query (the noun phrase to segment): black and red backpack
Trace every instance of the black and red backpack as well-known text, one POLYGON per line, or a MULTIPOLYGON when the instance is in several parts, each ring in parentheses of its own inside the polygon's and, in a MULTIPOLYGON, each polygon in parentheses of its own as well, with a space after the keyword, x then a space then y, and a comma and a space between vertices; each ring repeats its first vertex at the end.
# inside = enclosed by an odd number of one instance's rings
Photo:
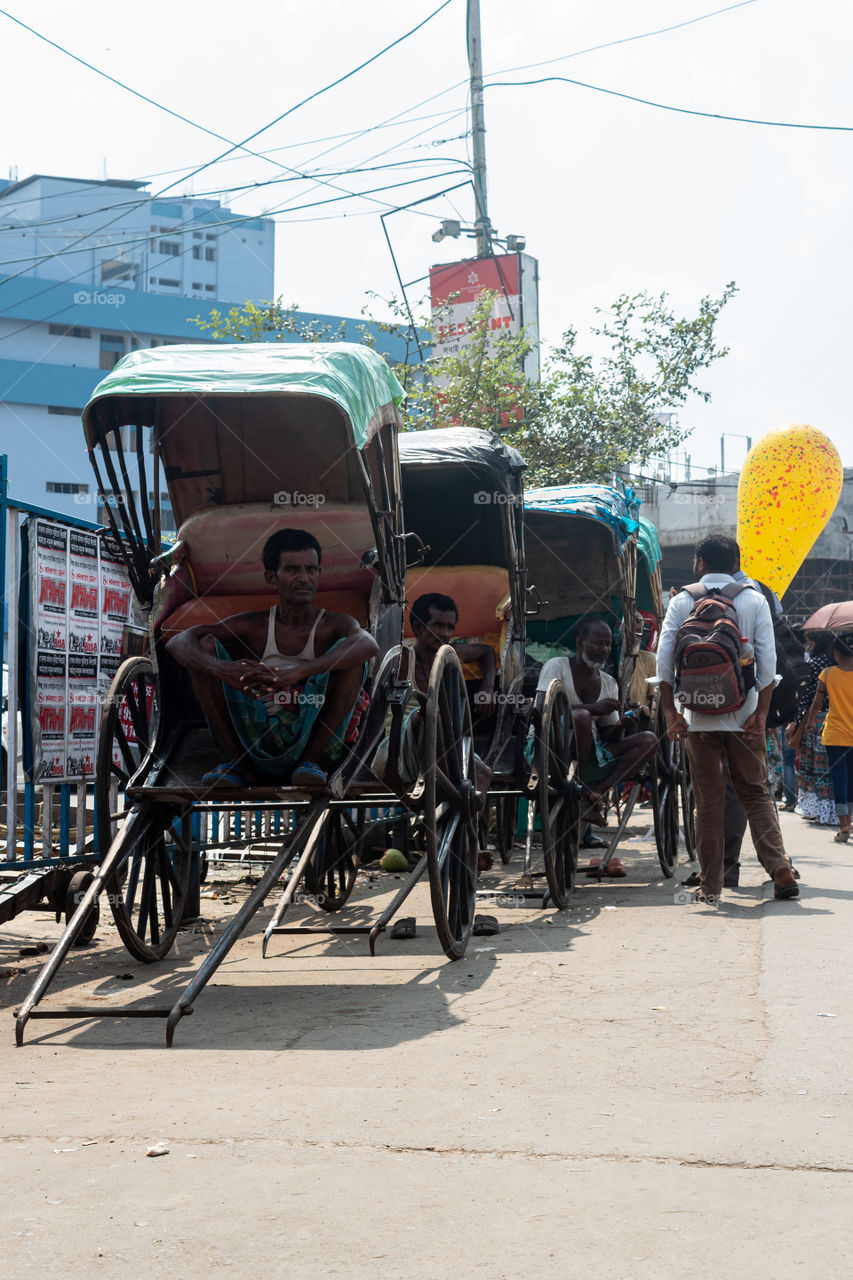
POLYGON ((676 701, 682 708, 708 715, 727 714, 743 706, 747 693, 754 683, 754 662, 744 662, 743 640, 734 601, 743 590, 752 589, 750 584, 733 582, 721 587, 708 587, 699 582, 683 588, 694 601, 693 610, 676 631, 674 656, 676 701))

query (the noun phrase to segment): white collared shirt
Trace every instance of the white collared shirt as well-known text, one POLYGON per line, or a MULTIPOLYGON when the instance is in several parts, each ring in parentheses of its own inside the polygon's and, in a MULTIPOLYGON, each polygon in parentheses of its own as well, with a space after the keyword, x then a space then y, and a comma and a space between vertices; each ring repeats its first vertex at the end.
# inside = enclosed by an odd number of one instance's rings
MULTIPOLYGON (((685 709, 683 713, 691 731, 741 731, 744 724, 757 708, 759 690, 775 683, 776 675, 776 647, 770 610, 761 592, 753 587, 747 587, 733 601, 743 637, 754 647, 755 687, 749 691, 743 706, 737 710, 720 715, 709 715, 685 709)), ((657 648, 657 675, 654 682, 675 685, 674 668, 675 633, 692 611, 695 603, 687 591, 682 591, 671 600, 663 622, 657 648)), ((709 573, 700 578, 701 584, 709 588, 717 588, 734 583, 734 578, 727 574, 709 573)))

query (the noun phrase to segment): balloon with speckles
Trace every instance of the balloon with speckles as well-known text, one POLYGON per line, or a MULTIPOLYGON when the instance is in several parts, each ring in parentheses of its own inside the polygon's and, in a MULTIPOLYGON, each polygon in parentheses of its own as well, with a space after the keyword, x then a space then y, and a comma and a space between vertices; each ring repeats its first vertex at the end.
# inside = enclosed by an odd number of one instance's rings
POLYGON ((842 490, 843 472, 841 460, 833 443, 819 430, 809 424, 794 424, 768 433, 758 440, 746 457, 738 487, 738 518, 737 537, 741 550, 741 567, 749 575, 766 584, 781 597, 832 515, 842 490))

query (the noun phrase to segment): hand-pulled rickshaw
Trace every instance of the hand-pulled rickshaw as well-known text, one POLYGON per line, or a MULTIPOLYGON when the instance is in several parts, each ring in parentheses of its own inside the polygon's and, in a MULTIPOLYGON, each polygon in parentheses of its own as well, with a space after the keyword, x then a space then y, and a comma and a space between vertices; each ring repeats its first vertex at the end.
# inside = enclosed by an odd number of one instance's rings
MULTIPOLYGON (((658 857, 665 876, 672 877, 678 860, 680 811, 683 807, 685 832, 692 829, 692 815, 681 753, 667 738, 659 701, 645 680, 655 672, 653 653, 664 612, 659 569, 660 549, 655 527, 638 516, 638 505, 627 493, 601 485, 574 485, 530 490, 525 495, 525 543, 530 580, 541 599, 537 615, 528 621, 528 654, 539 661, 569 653, 580 620, 593 617, 608 623, 613 639, 608 669, 617 678, 621 716, 630 711, 639 727, 650 726, 657 740, 656 752, 632 782, 645 781, 651 794, 658 857)), ((640 793, 640 785, 632 785, 622 808, 619 823, 599 861, 596 875, 605 875, 640 793)))
MULTIPOLYGON (((572 891, 577 857, 578 795, 570 753, 570 715, 567 697, 556 682, 537 713, 525 682, 526 620, 531 604, 525 559, 523 472, 525 464, 520 455, 491 432, 462 427, 401 434, 399 441, 406 526, 426 544, 422 566, 407 571, 406 596, 410 606, 420 595, 434 592, 453 598, 458 610, 456 637, 493 646, 497 661, 497 684, 488 714, 473 717, 475 751, 492 773, 488 799, 495 812, 498 845, 505 862, 512 847, 518 801, 526 798, 537 810, 542 823, 542 855, 550 900, 559 908, 566 906, 572 891)), ((468 668, 469 700, 479 712, 479 671, 468 668)))
MULTIPOLYGON (((452 960, 463 955, 471 931, 476 887, 477 815, 472 728, 462 669, 451 648, 440 653, 425 696, 418 698, 406 676, 401 647, 406 550, 397 444, 402 387, 379 355, 356 344, 177 345, 132 353, 96 387, 83 419, 89 455, 112 531, 119 539, 136 597, 148 614, 148 654, 130 658, 120 667, 106 703, 100 737, 95 810, 104 860, 18 1015, 18 1044, 29 1017, 142 1016, 167 1018, 167 1041, 254 914, 290 867, 284 893, 263 941, 286 929, 280 921, 305 876, 329 911, 342 907, 354 885, 364 813, 375 806, 400 805, 419 824, 424 852, 394 899, 374 924, 351 927, 374 940, 427 869, 436 926, 444 951, 452 960), (189 672, 172 659, 166 644, 182 630, 276 603, 260 569, 261 548, 272 531, 288 526, 311 530, 323 549, 318 606, 351 614, 376 640, 379 653, 368 681, 370 703, 347 750, 325 786, 309 791, 280 782, 221 789, 201 782, 218 757, 191 687, 189 672), (171 949, 184 913, 197 815, 241 806, 284 814, 283 837, 266 870, 173 1008, 38 1008, 96 898, 106 891, 121 937, 135 959, 158 960, 171 949), (418 778, 403 782, 394 763, 405 717, 417 705, 423 718, 418 778), (178 540, 164 553, 161 545, 165 497, 170 505, 178 540), (369 766, 387 734, 391 766, 380 780, 369 766)), ((296 927, 301 932, 348 932, 347 926, 296 927)), ((520 679, 521 650, 516 641, 512 659, 520 679)))

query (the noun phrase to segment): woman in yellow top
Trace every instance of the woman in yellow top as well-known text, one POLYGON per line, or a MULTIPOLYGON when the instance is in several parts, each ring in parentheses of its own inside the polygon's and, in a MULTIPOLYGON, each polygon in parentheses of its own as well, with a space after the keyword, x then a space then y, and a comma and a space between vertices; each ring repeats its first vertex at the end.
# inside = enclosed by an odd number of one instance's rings
POLYGON ((851 828, 850 799, 853 794, 853 635, 847 633, 836 638, 833 653, 837 666, 826 668, 820 672, 817 691, 809 713, 807 728, 813 727, 827 697, 829 706, 821 738, 827 754, 832 780, 836 810, 838 814, 840 829, 834 838, 836 842, 845 843, 849 840, 851 828))

